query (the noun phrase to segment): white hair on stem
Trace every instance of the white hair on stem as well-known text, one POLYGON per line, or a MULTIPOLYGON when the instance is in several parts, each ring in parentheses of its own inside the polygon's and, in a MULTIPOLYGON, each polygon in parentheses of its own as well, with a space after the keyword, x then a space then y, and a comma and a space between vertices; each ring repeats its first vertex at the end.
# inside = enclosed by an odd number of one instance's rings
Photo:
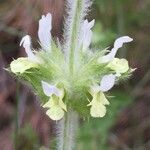
POLYGON ((56 121, 56 125, 55 128, 56 126, 56 131, 57 145, 57 150, 63 150, 64 140, 64 134, 65 122, 65 118, 62 119, 57 122, 56 121))
POLYGON ((91 0, 67 0, 66 6, 67 14, 68 15, 66 19, 65 17, 64 34, 64 47, 63 47, 67 60, 69 60, 70 55, 74 55, 72 56, 74 57, 76 50, 79 46, 79 42, 78 42, 80 38, 79 39, 80 33, 80 31, 81 25, 88 11, 88 9, 91 5, 92 4, 91 0), (74 54, 71 54, 72 53, 74 54))
POLYGON ((57 146, 57 150, 70 150, 74 149, 76 136, 75 134, 77 131, 79 123, 78 118, 78 117, 77 113, 71 110, 70 110, 63 119, 57 122, 56 126, 57 142, 58 140, 57 146))
MULTIPOLYGON (((74 68, 74 63, 76 60, 76 64, 77 62, 75 57, 77 56, 77 51, 76 51, 79 46, 80 34, 81 26, 88 11, 88 9, 91 5, 92 4, 91 0, 67 0, 66 4, 66 8, 67 16, 65 19, 64 30, 64 39, 63 50, 65 54, 66 60, 69 65, 69 69, 72 76, 74 68)), ((60 150, 72 150, 74 146, 75 142, 75 131, 77 128, 78 121, 78 117, 71 109, 59 123, 59 127, 57 129, 58 133, 57 134, 58 142, 57 149, 60 150)))
POLYGON ((67 60, 68 58, 69 60, 69 50, 71 42, 71 37, 73 29, 72 30, 73 26, 74 18, 76 11, 76 7, 77 5, 76 0, 67 0, 66 5, 66 9, 67 15, 66 13, 67 17, 65 18, 64 27, 64 43, 63 47, 64 45, 63 49, 67 60))

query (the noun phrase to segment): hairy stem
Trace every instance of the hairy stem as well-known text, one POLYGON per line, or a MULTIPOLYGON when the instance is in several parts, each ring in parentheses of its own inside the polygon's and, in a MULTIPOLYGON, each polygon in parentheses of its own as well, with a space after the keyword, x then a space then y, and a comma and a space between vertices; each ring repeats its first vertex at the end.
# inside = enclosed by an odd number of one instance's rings
POLYGON ((74 113, 71 109, 62 120, 58 123, 57 127, 58 135, 57 134, 58 138, 57 149, 60 150, 73 150, 75 146, 75 138, 78 126, 78 116, 75 112, 74 113))
POLYGON ((79 21, 79 17, 80 18, 78 14, 78 11, 80 11, 80 6, 79 8, 80 5, 79 0, 77 0, 77 3, 75 11, 75 15, 73 19, 72 31, 71 36, 70 51, 70 57, 69 55, 70 60, 69 58, 70 70, 71 74, 73 74, 74 66, 73 67, 74 59, 75 51, 77 39, 78 35, 77 37, 78 31, 79 21))
POLYGON ((72 75, 74 71, 74 63, 76 60, 75 58, 77 53, 77 49, 79 42, 78 43, 79 37, 81 26, 81 24, 86 13, 88 6, 91 4, 89 0, 67 0, 68 14, 68 16, 65 22, 65 28, 64 32, 65 36, 64 35, 65 40, 64 53, 65 51, 67 61, 69 64, 69 68, 71 76, 72 75))

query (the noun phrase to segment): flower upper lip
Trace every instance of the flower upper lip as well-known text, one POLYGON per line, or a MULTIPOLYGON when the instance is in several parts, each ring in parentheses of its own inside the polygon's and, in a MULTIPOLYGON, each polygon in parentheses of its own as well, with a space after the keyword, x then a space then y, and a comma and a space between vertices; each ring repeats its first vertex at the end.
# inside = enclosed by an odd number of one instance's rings
MULTIPOLYGON (((51 51, 51 37, 52 21, 52 17, 50 13, 49 13, 45 16, 43 15, 41 19, 39 21, 38 38, 39 36, 40 43, 44 50, 48 50, 51 51)), ((32 50, 31 45, 31 37, 28 35, 27 35, 23 37, 20 43, 20 46, 22 46, 22 44, 25 49, 26 53, 28 57, 28 59, 29 59, 33 61, 39 62, 38 58, 35 55, 32 50)))
POLYGON ((115 40, 117 41, 114 42, 114 46, 110 52, 110 53, 102 57, 98 60, 100 63, 106 63, 114 59, 116 54, 118 50, 118 49, 122 47, 124 43, 127 43, 133 41, 133 39, 128 36, 125 36, 121 37, 115 40))
POLYGON ((110 90, 114 85, 115 84, 115 80, 116 76, 112 74, 108 74, 110 75, 105 75, 101 80, 100 85, 96 85, 92 86, 91 91, 91 93, 100 92, 98 91, 106 92, 110 90))
POLYGON ((52 22, 52 16, 49 12, 46 16, 43 15, 41 19, 39 21, 39 26, 38 35, 41 45, 44 49, 44 50, 48 50, 51 51, 51 36, 52 22))
POLYGON ((45 95, 48 96, 52 96, 50 95, 55 94, 56 96, 60 96, 61 92, 56 86, 48 84, 47 82, 42 81, 42 87, 45 95))
POLYGON ((93 20, 90 22, 88 22, 87 18, 83 23, 81 27, 80 36, 80 42, 79 47, 80 47, 84 48, 81 50, 86 51, 88 49, 91 43, 92 36, 92 32, 91 29, 94 25, 95 24, 95 20, 93 20))
POLYGON ((29 60, 34 61, 38 60, 37 59, 33 52, 32 53, 31 46, 31 39, 29 35, 27 35, 23 37, 20 43, 20 46, 24 45, 22 46, 24 47, 27 54, 29 60))

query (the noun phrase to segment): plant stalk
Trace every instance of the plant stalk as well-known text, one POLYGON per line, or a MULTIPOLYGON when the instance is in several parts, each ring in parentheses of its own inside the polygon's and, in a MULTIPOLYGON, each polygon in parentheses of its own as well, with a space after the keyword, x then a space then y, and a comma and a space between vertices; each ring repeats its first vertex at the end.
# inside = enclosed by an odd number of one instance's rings
POLYGON ((74 15, 73 17, 72 28, 71 32, 72 31, 71 35, 70 50, 70 54, 69 59, 70 57, 69 61, 70 67, 69 66, 70 70, 70 73, 73 74, 74 69, 74 65, 73 65, 75 60, 75 56, 77 43, 80 29, 81 19, 81 14, 82 16, 81 12, 82 8, 81 9, 81 4, 80 0, 76 0, 76 6, 74 15))
POLYGON ((70 75, 73 75, 74 69, 74 62, 76 61, 77 53, 77 48, 79 44, 79 38, 81 26, 81 24, 85 15, 86 9, 87 9, 86 4, 87 6, 87 0, 67 0, 68 12, 68 16, 65 23, 66 24, 65 26, 64 35, 65 33, 64 39, 65 37, 65 46, 64 46, 66 57, 68 61, 70 73, 70 75))
POLYGON ((58 135, 57 150, 73 150, 75 147, 76 139, 76 135, 78 127, 78 117, 77 113, 73 112, 75 111, 69 110, 66 114, 66 116, 60 121, 59 122, 57 125, 57 129, 58 133, 57 133, 58 135))

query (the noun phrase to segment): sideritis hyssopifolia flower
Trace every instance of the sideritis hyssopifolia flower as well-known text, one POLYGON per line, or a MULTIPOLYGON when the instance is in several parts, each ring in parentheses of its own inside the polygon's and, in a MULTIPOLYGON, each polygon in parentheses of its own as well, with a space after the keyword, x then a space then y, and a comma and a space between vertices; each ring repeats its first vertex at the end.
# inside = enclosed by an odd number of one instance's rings
POLYGON ((41 105, 45 110, 47 115, 53 120, 60 120, 68 113, 72 110, 76 111, 79 114, 84 117, 92 116, 93 117, 104 117, 106 113, 106 106, 110 104, 107 98, 106 94, 116 83, 125 78, 133 71, 129 66, 127 59, 122 59, 116 58, 116 53, 124 44, 132 41, 132 39, 128 36, 119 37, 114 43, 114 47, 110 50, 106 49, 102 51, 99 50, 95 51, 90 47, 92 36, 92 27, 94 26, 95 20, 89 21, 86 19, 84 19, 90 5, 91 4, 89 0, 68 0, 67 4, 68 6, 68 14, 65 22, 64 33, 64 38, 61 42, 56 38, 52 39, 51 33, 52 27, 52 15, 49 13, 42 17, 39 21, 38 37, 41 48, 37 50, 33 50, 31 43, 31 39, 29 35, 24 36, 20 42, 20 46, 23 46, 28 57, 22 57, 15 60, 11 62, 10 67, 11 72, 15 74, 17 77, 21 78, 29 83, 33 88, 36 94, 38 94, 41 100, 41 105))

